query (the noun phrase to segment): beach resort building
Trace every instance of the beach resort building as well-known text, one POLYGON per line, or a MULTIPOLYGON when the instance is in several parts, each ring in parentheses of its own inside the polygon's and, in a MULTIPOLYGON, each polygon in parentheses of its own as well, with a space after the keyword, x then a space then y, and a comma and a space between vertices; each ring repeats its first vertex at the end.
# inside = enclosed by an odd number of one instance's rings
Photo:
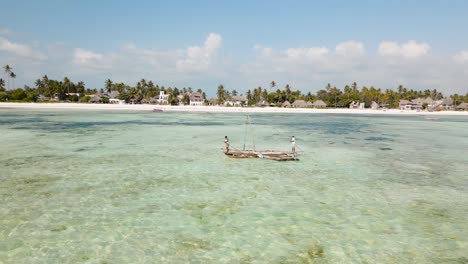
POLYGON ((121 94, 117 91, 111 91, 111 93, 109 95, 109 103, 112 104, 125 104, 125 100, 122 100, 117 97, 121 94))
POLYGON ((303 108, 307 107, 307 103, 303 100, 297 100, 292 103, 292 107, 297 108, 303 108))
POLYGON ((286 108, 291 107, 291 106, 290 102, 286 100, 286 101, 282 103, 281 107, 286 108))
POLYGON ((437 106, 438 107, 443 108, 447 110, 452 110, 454 109, 453 100, 450 98, 445 98, 441 100, 437 106))
POLYGON ((313 108, 325 108, 327 105, 324 101, 320 100, 316 100, 312 105, 313 108))
POLYGON ((352 101, 352 102, 349 107, 351 109, 364 109, 365 107, 365 103, 361 103, 358 101, 359 102, 352 101))
POLYGON ((269 104, 268 100, 264 99, 265 98, 260 98, 260 100, 254 105, 261 107, 269 106, 269 104))
POLYGON ((90 98, 89 103, 97 103, 101 102, 102 96, 103 95, 99 93, 95 93, 97 94, 90 95, 90 98))
POLYGON ((218 106, 218 99, 214 98, 210 98, 208 101, 208 105, 211 106, 218 106))
MULTIPOLYGON (((39 96, 38 94, 37 101, 48 101, 49 99, 50 98, 45 96, 41 94, 39 96)), ((4 92, 0 93, 1 94, 5 94, 7 93, 2 93, 4 92)))
POLYGON ((165 94, 165 91, 160 91, 160 93, 158 97, 158 99, 157 99, 159 104, 168 104, 169 102, 168 103, 169 94, 165 94))
POLYGON ((203 106, 204 104, 204 100, 202 94, 197 92, 195 92, 190 95, 190 105, 193 106, 203 106))
POLYGON ((240 96, 232 96, 227 100, 225 101, 224 105, 227 106, 244 106, 246 105, 248 100, 246 96, 242 95, 238 95, 240 96))
POLYGON ((468 111, 468 103, 462 103, 456 107, 456 110, 467 111, 468 111))

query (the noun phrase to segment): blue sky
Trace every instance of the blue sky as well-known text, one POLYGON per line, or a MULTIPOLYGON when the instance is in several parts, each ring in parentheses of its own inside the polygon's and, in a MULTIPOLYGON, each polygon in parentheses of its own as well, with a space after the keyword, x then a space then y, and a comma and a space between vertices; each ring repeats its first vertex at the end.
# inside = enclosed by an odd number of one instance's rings
POLYGON ((88 86, 101 88, 106 78, 133 83, 144 77, 166 86, 202 88, 213 95, 218 84, 223 83, 228 88, 242 91, 259 86, 267 87, 272 79, 282 87, 287 83, 296 89, 315 92, 329 82, 338 87, 356 81, 360 85, 394 88, 400 84, 413 89, 437 89, 450 93, 468 93, 468 1, 322 1, 136 1, 132 3, 125 1, 20 1, 1 2, 0 31, 0 63, 12 65, 17 75, 17 85, 33 84, 34 79, 46 74, 53 78, 71 77, 73 81, 83 80, 88 86))

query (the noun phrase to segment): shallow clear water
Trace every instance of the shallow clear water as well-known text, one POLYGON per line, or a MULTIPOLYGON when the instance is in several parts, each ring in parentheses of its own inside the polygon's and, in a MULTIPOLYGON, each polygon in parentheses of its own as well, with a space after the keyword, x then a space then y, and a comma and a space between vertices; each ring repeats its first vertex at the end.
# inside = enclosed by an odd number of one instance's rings
POLYGON ((442 117, 434 121, 422 116, 368 116, 305 114, 252 114, 255 145, 259 149, 289 149, 289 137, 295 135, 301 155, 298 162, 279 162, 256 159, 228 159, 221 151, 224 136, 229 135, 233 147, 242 149, 245 135, 245 114, 54 111, 0 110, 0 263, 322 263, 468 263, 468 117, 442 117))

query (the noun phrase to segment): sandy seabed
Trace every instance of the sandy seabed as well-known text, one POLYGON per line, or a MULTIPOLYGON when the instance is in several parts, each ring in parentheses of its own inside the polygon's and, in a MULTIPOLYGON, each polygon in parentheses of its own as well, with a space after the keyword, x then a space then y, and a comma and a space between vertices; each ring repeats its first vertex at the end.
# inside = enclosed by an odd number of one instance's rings
POLYGON ((406 111, 395 109, 378 110, 366 109, 349 109, 345 108, 335 109, 331 109, 289 108, 267 107, 262 108, 258 107, 232 107, 210 106, 178 106, 158 105, 140 104, 142 105, 120 104, 92 104, 70 103, 0 103, 0 109, 51 109, 86 110, 115 110, 152 111, 156 109, 169 112, 230 112, 253 113, 306 113, 337 114, 372 114, 395 115, 461 115, 468 116, 468 111, 440 111, 436 112, 420 111, 406 111))

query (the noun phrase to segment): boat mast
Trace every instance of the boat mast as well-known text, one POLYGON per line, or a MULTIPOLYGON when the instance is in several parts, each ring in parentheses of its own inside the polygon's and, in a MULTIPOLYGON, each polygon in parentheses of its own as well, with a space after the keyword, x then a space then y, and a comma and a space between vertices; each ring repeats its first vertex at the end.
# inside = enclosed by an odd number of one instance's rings
POLYGON ((255 150, 255 146, 254 137, 253 128, 251 124, 251 120, 249 114, 247 114, 246 121, 246 125, 244 137, 244 145, 243 150, 245 150, 248 127, 250 127, 251 138, 253 150, 255 150))

